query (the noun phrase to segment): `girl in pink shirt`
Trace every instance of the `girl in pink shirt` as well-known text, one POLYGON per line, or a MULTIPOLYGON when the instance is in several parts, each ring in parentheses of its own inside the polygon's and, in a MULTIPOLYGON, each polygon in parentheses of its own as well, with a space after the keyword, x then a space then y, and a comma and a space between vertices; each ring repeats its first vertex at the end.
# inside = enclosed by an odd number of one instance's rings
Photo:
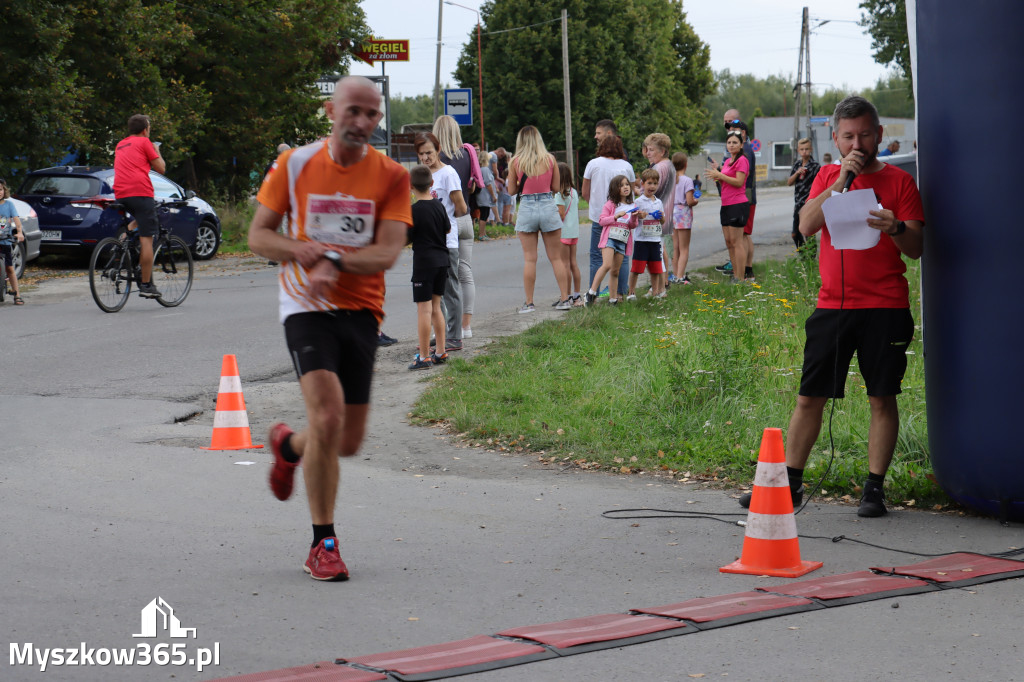
MULTIPOLYGON (((602 264, 595 274, 593 283, 586 295, 586 304, 590 306, 596 299, 604 276, 610 271, 612 283, 618 282, 618 274, 625 255, 632 255, 633 238, 632 230, 638 224, 638 220, 646 216, 645 212, 635 209, 633 187, 625 175, 617 175, 610 182, 608 193, 608 200, 604 206, 599 220, 602 230, 599 245, 602 255, 602 264)), ((620 300, 609 296, 609 303, 617 304, 620 300)))

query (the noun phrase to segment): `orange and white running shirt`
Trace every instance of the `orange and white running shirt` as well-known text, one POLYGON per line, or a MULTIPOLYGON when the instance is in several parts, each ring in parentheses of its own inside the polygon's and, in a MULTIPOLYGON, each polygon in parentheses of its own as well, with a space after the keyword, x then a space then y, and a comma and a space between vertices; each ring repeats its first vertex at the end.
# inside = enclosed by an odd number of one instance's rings
MULTIPOLYGON (((266 177, 257 196, 258 201, 275 212, 289 215, 288 237, 302 241, 314 240, 328 243, 342 253, 353 252, 376 241, 376 229, 384 220, 395 220, 411 226, 411 201, 409 175, 406 169, 372 147, 368 147, 364 158, 353 166, 343 167, 330 158, 325 139, 312 144, 283 152, 266 177)), ((280 288, 280 319, 282 323, 290 315, 303 312, 338 310, 370 310, 381 322, 385 289, 384 272, 369 274, 339 273, 336 286, 324 296, 316 297, 310 293, 308 271, 295 261, 281 264, 279 276, 280 288)))

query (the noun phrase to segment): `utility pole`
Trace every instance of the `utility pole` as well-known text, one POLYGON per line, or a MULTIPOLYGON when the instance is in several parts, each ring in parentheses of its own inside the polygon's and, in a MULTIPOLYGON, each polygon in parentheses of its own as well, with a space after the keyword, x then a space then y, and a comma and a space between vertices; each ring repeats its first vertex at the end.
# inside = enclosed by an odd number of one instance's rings
POLYGON ((442 40, 442 20, 443 0, 438 0, 437 42, 435 78, 434 99, 434 106, 433 110, 434 120, 438 119, 439 113, 440 87, 441 54, 442 40))
POLYGON ((804 7, 802 14, 802 23, 797 81, 794 87, 795 104, 794 109, 794 131, 792 141, 793 158, 796 158, 796 142, 800 138, 799 123, 801 104, 801 95, 806 96, 806 137, 810 139, 812 144, 812 154, 816 154, 816 140, 813 134, 811 119, 813 111, 813 93, 811 87, 809 37, 810 39, 809 14, 808 8, 804 7), (805 67, 806 65, 806 80, 804 80, 805 67))
POLYGON ((562 41, 563 81, 564 110, 567 163, 573 176, 575 176, 572 135, 569 72, 569 60, 567 26, 567 10, 562 8, 561 13, 562 41))
POLYGON ((805 53, 805 46, 807 45, 809 16, 808 8, 804 6, 802 16, 802 25, 800 41, 797 79, 793 89, 794 97, 794 129, 791 146, 794 162, 796 155, 797 141, 800 137, 799 130, 799 125, 801 98, 803 83, 803 72, 805 53))
POLYGON ((811 119, 813 112, 813 97, 811 73, 810 40, 810 33, 808 9, 805 6, 803 16, 805 43, 806 79, 805 83, 807 118, 806 125, 807 137, 811 139, 812 147, 812 154, 815 154, 815 140, 812 134, 812 124, 811 119))

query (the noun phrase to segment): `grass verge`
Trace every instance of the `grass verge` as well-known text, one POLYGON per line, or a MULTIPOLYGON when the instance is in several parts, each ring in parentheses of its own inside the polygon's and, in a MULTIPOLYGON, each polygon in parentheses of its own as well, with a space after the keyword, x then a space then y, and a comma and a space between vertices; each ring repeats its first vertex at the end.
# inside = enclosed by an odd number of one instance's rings
POLYGON ((221 222, 221 245, 218 253, 229 254, 243 254, 249 252, 248 243, 248 229, 256 209, 256 201, 243 201, 234 202, 213 202, 212 204, 221 222))
MULTIPOLYGON (((814 260, 795 258, 767 263, 757 285, 730 285, 712 270, 691 285, 671 287, 668 298, 614 306, 601 303, 537 325, 519 335, 494 341, 487 353, 472 360, 452 359, 445 374, 435 377, 412 411, 415 420, 446 423, 473 444, 494 450, 537 453, 547 461, 626 473, 655 472, 681 480, 700 480, 732 486, 747 486, 753 478, 761 435, 765 426, 787 429, 802 371, 803 323, 814 307, 820 281, 814 260)), ((908 368, 900 397, 901 425, 895 456, 887 480, 887 495, 894 505, 941 508, 951 503, 934 481, 928 460, 923 361, 919 338, 908 349, 908 368)), ((835 403, 831 427, 836 457, 819 493, 827 498, 857 498, 867 471, 869 404, 855 358, 846 385, 846 398, 835 403)), ((821 435, 808 464, 804 480, 813 484, 824 474, 830 455, 828 405, 821 435)), ((918 262, 910 263, 911 310, 919 310, 918 262)))

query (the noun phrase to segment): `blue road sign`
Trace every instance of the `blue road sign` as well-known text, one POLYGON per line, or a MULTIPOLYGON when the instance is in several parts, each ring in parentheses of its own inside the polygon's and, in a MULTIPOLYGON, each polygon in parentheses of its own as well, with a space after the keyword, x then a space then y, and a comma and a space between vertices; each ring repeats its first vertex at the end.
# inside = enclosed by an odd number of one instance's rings
POLYGON ((444 89, 444 113, 452 117, 461 126, 469 126, 473 124, 472 107, 472 89, 444 89))

